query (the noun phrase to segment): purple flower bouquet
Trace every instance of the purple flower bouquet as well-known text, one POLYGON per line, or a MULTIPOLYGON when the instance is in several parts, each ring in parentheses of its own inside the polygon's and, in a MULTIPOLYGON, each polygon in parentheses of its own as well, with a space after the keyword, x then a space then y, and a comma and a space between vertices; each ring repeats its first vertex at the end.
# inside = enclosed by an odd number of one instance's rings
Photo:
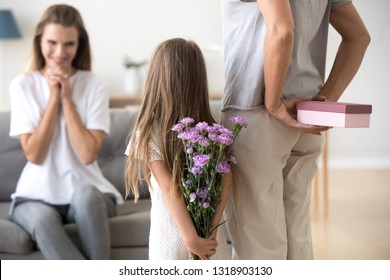
POLYGON ((230 119, 234 124, 233 131, 230 130, 219 124, 214 123, 211 127, 205 122, 200 122, 193 127, 194 120, 188 117, 183 119, 177 124, 172 127, 172 130, 178 132, 178 138, 182 139, 185 153, 184 172, 182 176, 182 192, 189 212, 191 216, 197 232, 200 237, 208 238, 212 232, 216 227, 212 228, 212 223, 214 215, 220 199, 224 174, 229 173, 231 169, 230 164, 236 164, 237 162, 230 149, 230 146, 238 135, 242 127, 247 127, 247 122, 242 118, 237 116, 230 119))

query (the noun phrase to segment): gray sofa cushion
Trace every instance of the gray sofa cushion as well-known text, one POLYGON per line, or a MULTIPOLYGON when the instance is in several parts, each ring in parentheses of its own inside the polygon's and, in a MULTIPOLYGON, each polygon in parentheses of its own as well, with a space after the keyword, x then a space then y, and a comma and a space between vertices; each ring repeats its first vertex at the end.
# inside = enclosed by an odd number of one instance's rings
POLYGON ((0 201, 10 201, 10 195, 14 192, 18 179, 23 168, 26 163, 26 160, 20 144, 19 140, 14 138, 10 138, 9 136, 10 112, 0 112, 0 153, 1 157, 0 160, 0 201))
MULTIPOLYGON (((130 247, 147 246, 148 242, 150 223, 150 199, 141 199, 135 204, 131 201, 127 201, 123 204, 118 206, 118 215, 109 219, 109 223, 111 235, 111 248, 123 248, 130 247)), ((80 247, 80 242, 78 237, 76 225, 72 223, 73 224, 66 224, 65 227, 67 233, 75 244, 80 247)))
POLYGON ((150 211, 151 203, 150 199, 139 199, 137 203, 128 200, 125 204, 119 205, 118 210, 118 215, 109 220, 111 232, 111 240, 112 248, 125 247, 130 247, 147 246, 149 243, 150 215, 150 211))

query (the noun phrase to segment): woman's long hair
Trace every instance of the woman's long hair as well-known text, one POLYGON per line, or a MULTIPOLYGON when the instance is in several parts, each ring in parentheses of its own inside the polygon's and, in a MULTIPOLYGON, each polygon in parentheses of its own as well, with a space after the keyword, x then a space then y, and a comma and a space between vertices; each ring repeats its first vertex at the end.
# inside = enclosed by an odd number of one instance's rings
POLYGON ((86 70, 91 70, 91 53, 88 33, 85 28, 82 18, 78 10, 71 6, 67 5, 52 5, 45 11, 36 27, 33 39, 31 58, 26 70, 31 71, 40 70, 44 68, 45 64, 45 60, 41 51, 41 41, 45 26, 52 23, 61 25, 65 27, 70 27, 74 26, 78 32, 78 49, 75 57, 72 62, 72 66, 77 69, 86 70))
POLYGON ((152 134, 157 135, 156 143, 167 166, 172 175, 173 181, 172 190, 180 186, 180 179, 183 173, 184 166, 175 158, 183 158, 184 154, 182 141, 177 138, 177 133, 171 131, 172 126, 185 117, 192 117, 196 122, 204 121, 210 124, 215 122, 210 109, 206 65, 201 50, 195 42, 179 38, 175 38, 163 42, 158 45, 153 54, 148 71, 139 115, 130 138, 131 146, 125 171, 126 196, 132 191, 136 201, 139 196, 138 188, 140 181, 144 179, 150 185, 150 172, 148 167, 150 156, 149 144, 152 139, 152 134))

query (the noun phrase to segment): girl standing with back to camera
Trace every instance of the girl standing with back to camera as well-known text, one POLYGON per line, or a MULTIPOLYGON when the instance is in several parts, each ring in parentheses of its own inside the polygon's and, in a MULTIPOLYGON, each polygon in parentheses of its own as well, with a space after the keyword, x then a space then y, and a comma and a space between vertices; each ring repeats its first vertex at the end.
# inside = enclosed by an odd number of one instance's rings
MULTIPOLYGON (((152 201, 151 216, 151 224, 149 240, 149 259, 159 260, 164 259, 188 259, 190 254, 196 255, 203 259, 230 259, 226 241, 223 230, 214 230, 213 235, 207 240, 198 236, 184 201, 180 188, 180 178, 184 167, 179 164, 175 157, 184 157, 182 142, 170 128, 182 119, 189 116, 197 122, 202 121, 209 123, 215 123, 209 106, 209 102, 206 67, 203 56, 198 46, 193 42, 178 38, 164 41, 156 48, 149 68, 140 112, 127 149, 128 158, 126 170, 126 188, 128 192, 132 190, 137 200, 138 194, 137 184, 144 176, 148 183, 152 201)), ((220 203, 215 214, 214 225, 219 224, 232 179, 230 172, 225 181, 220 203)))
POLYGON ((91 59, 88 35, 79 12, 73 7, 66 5, 53 5, 46 10, 36 28, 33 41, 32 60, 28 72, 15 78, 10 85, 11 101, 11 121, 10 136, 19 138, 27 161, 17 185, 16 192, 12 195, 13 203, 11 210, 11 219, 31 234, 46 259, 108 259, 110 255, 110 234, 108 218, 116 214, 116 202, 121 202, 123 198, 113 185, 103 177, 96 161, 104 135, 108 133, 109 125, 108 95, 104 85, 91 73, 91 59), (81 250, 74 245, 65 231, 63 224, 75 222, 81 243, 81 250))

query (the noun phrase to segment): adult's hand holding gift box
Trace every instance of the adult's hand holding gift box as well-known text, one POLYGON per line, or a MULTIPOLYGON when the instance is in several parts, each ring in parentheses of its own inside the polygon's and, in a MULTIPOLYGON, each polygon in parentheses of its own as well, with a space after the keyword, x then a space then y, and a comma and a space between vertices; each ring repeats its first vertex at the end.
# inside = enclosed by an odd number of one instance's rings
POLYGON ((339 102, 308 101, 302 101, 297 104, 297 118, 298 122, 307 124, 323 126, 352 128, 363 127, 370 127, 370 116, 372 112, 372 105, 364 104, 347 103, 339 102))

